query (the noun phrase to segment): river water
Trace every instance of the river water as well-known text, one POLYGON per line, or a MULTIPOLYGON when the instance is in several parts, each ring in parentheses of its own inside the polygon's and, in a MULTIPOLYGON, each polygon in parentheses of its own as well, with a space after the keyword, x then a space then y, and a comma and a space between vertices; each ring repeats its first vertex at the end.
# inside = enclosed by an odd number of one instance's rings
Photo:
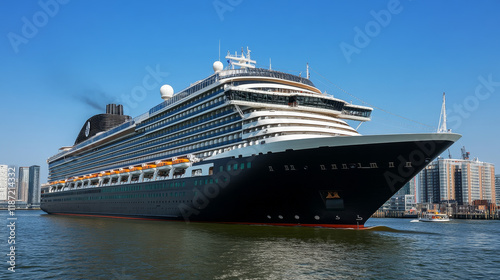
POLYGON ((1 210, 0 215, 3 225, 0 235, 2 261, 0 279, 211 279, 446 279, 500 279, 500 221, 468 220, 454 220, 448 223, 433 223, 413 222, 409 219, 369 219, 365 226, 374 228, 366 230, 358 230, 288 227, 154 221, 48 215, 41 211, 15 211, 15 230, 9 229, 10 220, 7 211, 1 210), (9 256, 12 252, 8 241, 13 231, 15 243, 15 272, 10 271, 9 256))

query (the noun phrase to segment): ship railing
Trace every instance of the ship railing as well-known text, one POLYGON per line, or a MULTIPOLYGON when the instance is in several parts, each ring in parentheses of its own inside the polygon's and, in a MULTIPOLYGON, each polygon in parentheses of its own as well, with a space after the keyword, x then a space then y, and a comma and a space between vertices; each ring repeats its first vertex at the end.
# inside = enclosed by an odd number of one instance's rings
POLYGON ((367 109, 355 108, 347 106, 344 106, 343 111, 342 109, 342 114, 347 115, 363 117, 368 118, 370 117, 372 110, 367 109))
POLYGON ((144 113, 132 119, 136 123, 140 123, 146 119, 149 118, 150 114, 151 113, 148 112, 144 113))
POLYGON ((205 79, 198 82, 183 90, 176 94, 170 99, 161 103, 149 110, 149 115, 151 115, 158 111, 183 99, 191 94, 196 92, 215 83, 221 79, 243 76, 253 76, 268 77, 287 80, 301 83, 315 87, 314 85, 309 79, 286 73, 282 72, 276 71, 260 68, 244 68, 240 69, 225 70, 221 72, 212 75, 205 79))
MULTIPOLYGON (((172 115, 189 107, 195 106, 197 104, 201 104, 206 100, 224 91, 225 90, 219 90, 206 97, 199 100, 192 104, 187 104, 184 106, 179 107, 169 113, 169 115, 172 115)), ((146 121, 137 124, 137 128, 140 128, 152 123, 153 123, 160 120, 158 119, 153 118, 146 121)), ((174 103, 170 103, 161 108, 162 109, 168 107, 172 107, 169 105, 173 105, 175 102, 174 103)), ((211 106, 209 107, 205 107, 205 110, 209 109, 216 106, 211 106)), ((185 117, 189 117, 191 115, 197 114, 200 112, 194 112, 194 113, 187 116, 185 117)), ((218 101, 217 105, 223 104, 219 102, 218 101)), ((150 116, 153 113, 149 113, 150 116)), ((156 112, 158 111, 157 109, 156 112)))
POLYGON ((309 79, 286 73, 277 71, 260 68, 245 68, 241 69, 223 70, 219 75, 219 79, 224 79, 233 77, 246 76, 253 76, 268 77, 287 80, 302 83, 314 87, 314 85, 309 79))
POLYGON ((200 81, 176 94, 170 99, 161 103, 149 110, 149 114, 151 115, 158 111, 183 99, 191 94, 200 90, 213 84, 219 80, 219 75, 220 74, 216 73, 203 80, 200 81))

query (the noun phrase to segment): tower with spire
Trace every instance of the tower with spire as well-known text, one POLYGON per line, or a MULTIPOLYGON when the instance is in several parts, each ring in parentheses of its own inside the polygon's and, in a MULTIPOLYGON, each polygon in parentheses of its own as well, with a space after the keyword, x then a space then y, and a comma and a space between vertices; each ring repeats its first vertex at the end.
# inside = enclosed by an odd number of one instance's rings
POLYGON ((443 91, 443 99, 441 111, 438 128, 437 132, 439 133, 443 133, 450 132, 447 128, 446 113, 445 97, 445 93, 443 91))

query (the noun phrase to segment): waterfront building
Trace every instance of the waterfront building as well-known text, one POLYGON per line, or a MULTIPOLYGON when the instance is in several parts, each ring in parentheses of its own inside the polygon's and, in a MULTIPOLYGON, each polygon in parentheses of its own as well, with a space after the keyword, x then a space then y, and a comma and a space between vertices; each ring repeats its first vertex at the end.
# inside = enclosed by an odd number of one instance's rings
POLYGON ((391 196, 389 208, 386 210, 393 211, 403 212, 406 211, 411 211, 412 209, 416 209, 415 197, 416 196, 407 194, 408 195, 396 195, 392 197, 391 196))
POLYGON ((28 206, 35 207, 39 207, 40 203, 40 166, 36 165, 34 165, 29 167, 29 177, 28 194, 28 198, 27 200, 28 206))
POLYGON ((417 203, 416 197, 417 191, 417 177, 415 176, 407 183, 394 195, 397 196, 402 196, 409 195, 413 196, 413 204, 417 203))
POLYGON ((7 196, 8 180, 8 166, 6 165, 0 165, 0 201, 2 201, 7 200, 7 196))
POLYGON ((379 211, 385 212, 390 211, 393 216, 396 212, 402 214, 416 209, 416 177, 414 177, 407 183, 381 207, 380 206, 379 211))
POLYGON ((499 205, 500 205, 500 174, 496 174, 495 177, 495 188, 496 200, 496 204, 499 205))
POLYGON ((439 203, 445 201, 456 201, 459 205, 466 204, 473 204, 474 201, 483 200, 491 202, 495 201, 494 165, 490 163, 482 162, 476 159, 470 161, 468 158, 460 159, 450 159, 438 158, 419 173, 419 190, 420 202, 425 203, 439 203))
POLYGON ((29 167, 19 167, 18 172, 18 182, 17 197, 18 201, 26 202, 26 204, 28 200, 29 184, 29 167))

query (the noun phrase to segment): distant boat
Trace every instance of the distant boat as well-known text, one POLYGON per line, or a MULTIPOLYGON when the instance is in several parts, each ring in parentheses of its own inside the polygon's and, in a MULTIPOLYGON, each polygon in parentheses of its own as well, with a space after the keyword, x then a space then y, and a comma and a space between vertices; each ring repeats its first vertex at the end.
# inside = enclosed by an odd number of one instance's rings
POLYGON ((424 222, 446 222, 450 221, 450 220, 447 214, 441 214, 437 213, 427 212, 428 213, 423 213, 423 215, 420 219, 419 217, 419 221, 424 222))

